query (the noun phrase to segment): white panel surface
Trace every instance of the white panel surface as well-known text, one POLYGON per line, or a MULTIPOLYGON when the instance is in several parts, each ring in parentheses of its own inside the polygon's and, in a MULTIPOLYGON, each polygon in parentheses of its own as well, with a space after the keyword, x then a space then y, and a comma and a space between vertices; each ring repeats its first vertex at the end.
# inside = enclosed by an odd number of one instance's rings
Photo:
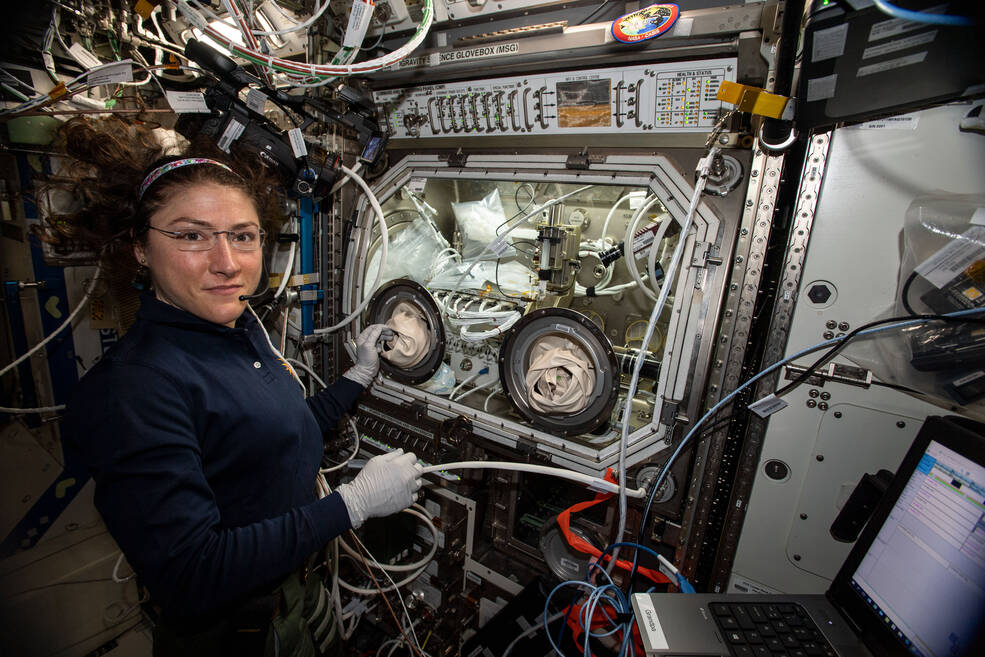
MULTIPOLYGON (((906 209, 915 197, 935 192, 962 194, 985 192, 985 137, 958 131, 958 123, 971 106, 962 102, 911 114, 905 120, 879 121, 834 131, 788 344, 787 355, 822 341, 827 322, 847 323, 851 329, 872 320, 889 308, 896 294, 902 226, 906 209), (828 281, 836 292, 826 304, 815 305, 805 296, 814 281, 828 281)), ((785 397, 791 406, 770 418, 760 462, 734 564, 731 588, 744 578, 784 592, 821 592, 826 588, 849 548, 831 539, 827 532, 834 513, 863 473, 883 468, 894 470, 924 416, 948 412, 892 389, 874 387, 867 389, 828 382, 820 391, 830 394, 827 411, 807 407, 809 386, 803 386, 785 397), (788 464, 791 474, 780 482, 765 477, 762 465, 773 458, 788 464), (817 463, 816 454, 824 454, 824 463, 817 463)), ((852 364, 840 355, 834 362, 852 364)))

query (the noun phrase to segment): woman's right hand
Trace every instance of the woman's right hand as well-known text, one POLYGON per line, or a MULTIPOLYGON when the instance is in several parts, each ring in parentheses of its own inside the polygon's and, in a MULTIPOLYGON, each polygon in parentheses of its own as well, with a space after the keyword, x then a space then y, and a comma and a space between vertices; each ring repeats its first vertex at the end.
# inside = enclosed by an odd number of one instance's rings
POLYGON ((338 485, 337 490, 345 503, 353 528, 359 528, 368 518, 389 516, 413 504, 417 498, 417 492, 422 485, 421 474, 423 469, 414 453, 403 453, 402 449, 371 458, 351 483, 338 485))

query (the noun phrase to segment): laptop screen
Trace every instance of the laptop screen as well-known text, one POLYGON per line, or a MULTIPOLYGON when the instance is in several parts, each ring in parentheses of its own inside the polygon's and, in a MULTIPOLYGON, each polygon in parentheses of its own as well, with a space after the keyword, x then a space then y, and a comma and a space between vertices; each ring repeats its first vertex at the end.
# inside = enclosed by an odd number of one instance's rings
POLYGON ((985 470, 984 466, 931 439, 872 544, 851 576, 850 585, 910 653, 926 657, 966 655, 985 618, 985 470))

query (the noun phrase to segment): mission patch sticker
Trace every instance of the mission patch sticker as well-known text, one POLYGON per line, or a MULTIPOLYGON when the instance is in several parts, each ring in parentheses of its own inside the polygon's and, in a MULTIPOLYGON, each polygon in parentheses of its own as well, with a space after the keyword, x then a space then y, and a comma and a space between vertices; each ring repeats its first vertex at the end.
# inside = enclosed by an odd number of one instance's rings
POLYGON ((680 13, 679 5, 671 3, 655 4, 628 14, 613 21, 611 28, 612 35, 620 42, 633 43, 653 38, 661 35, 670 29, 675 23, 680 13))

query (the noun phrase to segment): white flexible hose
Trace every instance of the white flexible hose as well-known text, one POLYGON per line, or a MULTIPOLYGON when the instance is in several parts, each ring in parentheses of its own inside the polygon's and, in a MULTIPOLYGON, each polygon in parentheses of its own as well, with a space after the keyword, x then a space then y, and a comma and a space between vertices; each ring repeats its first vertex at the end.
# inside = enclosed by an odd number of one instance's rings
MULTIPOLYGON (((411 563, 393 565, 380 563, 376 561, 367 561, 370 567, 391 572, 410 572, 418 570, 427 566, 436 553, 439 540, 438 530, 426 514, 426 510, 417 503, 403 510, 403 512, 415 516, 425 524, 432 533, 432 542, 431 547, 427 554, 419 560, 411 563)), ((343 550, 349 555, 359 559, 359 554, 339 536, 339 543, 343 550)))
MULTIPOLYGON (((629 432, 629 421, 633 400, 645 357, 646 347, 649 343, 672 286, 700 198, 705 187, 712 160, 719 151, 717 147, 713 146, 703 160, 699 161, 699 175, 681 231, 679 239, 674 251, 660 290, 660 294, 651 314, 634 367, 626 399, 620 438, 618 476, 620 485, 619 506, 619 522, 616 535, 621 537, 625 531, 627 506, 625 490, 626 468, 625 458, 629 432)), ((616 565, 619 548, 613 551, 611 562, 606 569, 610 574, 616 565)), ((655 240, 650 249, 659 248, 655 240)))
MULTIPOLYGON (((430 465, 423 468, 422 473, 435 473, 449 470, 468 469, 496 469, 550 475, 584 484, 596 490, 609 493, 619 493, 618 485, 603 479, 578 472, 561 468, 532 464, 495 461, 467 461, 435 465, 430 465)), ((636 498, 644 498, 648 492, 643 488, 635 490, 627 490, 627 495, 636 498)))
POLYGON ((353 451, 344 461, 336 465, 326 468, 319 469, 319 473, 323 475, 332 472, 336 471, 346 466, 358 455, 361 443, 361 434, 353 419, 349 416, 346 417, 353 432, 355 437, 353 451))
POLYGON ((364 294, 362 302, 345 318, 334 326, 314 330, 313 334, 323 334, 333 332, 347 325, 357 317, 371 301, 372 295, 380 284, 386 267, 388 254, 388 231, 383 211, 378 199, 364 179, 353 170, 342 164, 341 168, 344 174, 349 177, 361 187, 366 195, 369 202, 376 214, 381 234, 381 256, 376 279, 368 292, 364 294))
POLYGON ((47 337, 24 354, 0 370, 0 377, 6 374, 45 346, 68 326, 70 326, 75 318, 87 304, 96 285, 102 274, 102 269, 100 264, 82 300, 59 327, 47 337))
POLYGON ((625 266, 639 287, 651 300, 656 301, 657 296, 649 287, 645 285, 636 265, 635 255, 633 251, 633 237, 637 230, 637 226, 640 222, 640 220, 653 205, 659 202, 659 198, 654 195, 650 200, 638 209, 628 224, 624 239, 624 254, 625 266))

